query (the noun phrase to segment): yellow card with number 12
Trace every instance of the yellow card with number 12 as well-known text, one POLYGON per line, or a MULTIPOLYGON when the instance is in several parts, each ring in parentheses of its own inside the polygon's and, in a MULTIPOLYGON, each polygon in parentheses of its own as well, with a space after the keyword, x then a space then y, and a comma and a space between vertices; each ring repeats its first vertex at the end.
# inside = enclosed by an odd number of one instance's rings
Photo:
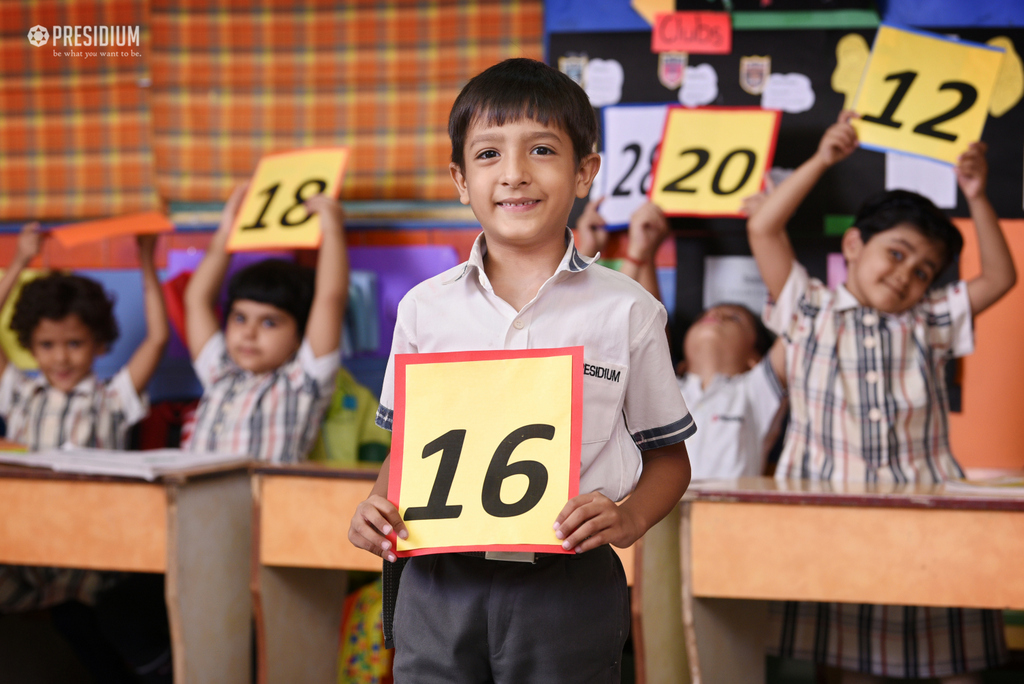
POLYGON ((861 118, 853 120, 862 146, 872 149, 902 152, 954 164, 971 143, 980 139, 1003 56, 1001 48, 961 41, 927 33, 882 25, 878 30, 853 106, 861 118))
POLYGON ((229 236, 227 247, 228 252, 251 250, 307 248, 319 248, 321 236, 319 218, 309 213, 302 203, 321 193, 337 199, 340 195, 343 176, 348 156, 348 147, 299 150, 268 155, 262 158, 251 181, 229 236))

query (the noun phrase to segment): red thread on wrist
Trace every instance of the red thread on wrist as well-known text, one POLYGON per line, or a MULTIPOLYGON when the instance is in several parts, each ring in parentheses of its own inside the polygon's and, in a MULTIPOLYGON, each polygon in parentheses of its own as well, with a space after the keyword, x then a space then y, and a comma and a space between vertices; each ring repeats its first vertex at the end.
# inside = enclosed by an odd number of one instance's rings
POLYGON ((631 256, 627 253, 623 258, 624 260, 634 264, 639 267, 642 267, 644 264, 644 262, 631 256))

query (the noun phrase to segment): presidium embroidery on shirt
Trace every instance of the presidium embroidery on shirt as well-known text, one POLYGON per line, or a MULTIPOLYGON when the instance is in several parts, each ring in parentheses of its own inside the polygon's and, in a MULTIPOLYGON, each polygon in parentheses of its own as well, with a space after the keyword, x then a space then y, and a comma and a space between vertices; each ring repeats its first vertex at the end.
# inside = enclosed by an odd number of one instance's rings
POLYGON ((616 383, 620 382, 621 371, 608 368, 587 363, 584 363, 584 375, 592 376, 601 379, 606 379, 616 383))

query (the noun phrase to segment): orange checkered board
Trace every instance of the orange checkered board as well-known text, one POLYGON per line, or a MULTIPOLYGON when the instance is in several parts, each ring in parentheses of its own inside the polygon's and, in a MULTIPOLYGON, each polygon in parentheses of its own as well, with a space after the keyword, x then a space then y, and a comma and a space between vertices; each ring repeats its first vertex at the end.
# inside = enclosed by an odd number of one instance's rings
POLYGON ((223 201, 233 185, 249 176, 264 153, 307 147, 343 145, 352 149, 343 189, 344 199, 452 200, 456 197, 448 171, 447 117, 456 94, 471 76, 508 56, 542 57, 543 23, 541 1, 455 0, 244 1, 238 0, 19 0, 0 4, 0 220, 108 216, 158 208, 161 201, 223 201), (53 55, 53 45, 34 47, 26 37, 32 26, 141 24, 140 56, 102 60, 53 55))

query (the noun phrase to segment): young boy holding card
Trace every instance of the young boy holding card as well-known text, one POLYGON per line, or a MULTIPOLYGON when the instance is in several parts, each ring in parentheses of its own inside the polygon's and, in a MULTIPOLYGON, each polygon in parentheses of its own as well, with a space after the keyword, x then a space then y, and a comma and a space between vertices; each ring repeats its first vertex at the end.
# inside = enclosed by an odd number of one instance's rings
MULTIPOLYGON (((411 557, 405 567, 396 599, 394 633, 396 681, 439 682, 619 682, 622 649, 630 626, 625 574, 609 544, 622 548, 632 544, 675 506, 689 482, 689 463, 683 442, 696 428, 675 385, 665 333, 666 310, 637 283, 578 255, 566 223, 574 198, 586 196, 601 161, 593 151, 597 133, 595 114, 584 91, 563 73, 530 59, 511 59, 490 68, 470 81, 455 101, 449 123, 452 151, 451 173, 462 202, 471 206, 483 229, 467 262, 417 286, 402 300, 378 416, 379 425, 391 429, 395 402, 395 354, 481 350, 583 347, 584 363, 595 372, 584 376, 579 495, 569 500, 553 522, 552 542, 573 553, 494 561, 479 554, 451 553, 411 557)), ((353 544, 385 558, 385 572, 397 560, 388 534, 409 537, 396 505, 388 500, 388 458, 370 497, 358 506, 348 534, 353 544)))
POLYGON ((305 202, 306 208, 319 216, 322 235, 315 274, 293 263, 268 259, 237 272, 229 283, 225 328, 221 332, 216 310, 216 300, 230 260, 226 245, 245 193, 245 186, 234 190, 223 211, 221 222, 201 263, 187 285, 185 295, 186 337, 195 370, 205 390, 192 422, 185 429, 184 449, 244 454, 258 460, 280 463, 296 462, 305 458, 319 430, 321 418, 331 399, 340 362, 340 334, 347 299, 348 265, 340 204, 321 194, 305 202))
MULTIPOLYGON (((750 246, 771 296, 764 320, 786 342, 786 371, 791 400, 791 420, 775 477, 879 483, 936 483, 964 476, 949 447, 945 362, 973 351, 973 318, 999 300, 1016 282, 1015 266, 986 192, 987 172, 984 143, 973 143, 960 157, 955 173, 974 222, 982 268, 975 278, 932 289, 933 282, 957 257, 964 241, 957 228, 927 199, 907 191, 891 191, 866 202, 841 242, 849 273, 845 284, 831 291, 796 262, 785 223, 827 169, 850 155, 859 143, 850 112, 843 112, 822 138, 816 153, 775 189, 747 224, 750 246)), ((999 612, 975 609, 833 604, 791 604, 773 609, 772 647, 779 655, 813 660, 842 671, 842 682, 875 682, 887 677, 911 678, 938 677, 948 683, 980 682, 978 671, 997 664, 1006 656, 999 612)))

